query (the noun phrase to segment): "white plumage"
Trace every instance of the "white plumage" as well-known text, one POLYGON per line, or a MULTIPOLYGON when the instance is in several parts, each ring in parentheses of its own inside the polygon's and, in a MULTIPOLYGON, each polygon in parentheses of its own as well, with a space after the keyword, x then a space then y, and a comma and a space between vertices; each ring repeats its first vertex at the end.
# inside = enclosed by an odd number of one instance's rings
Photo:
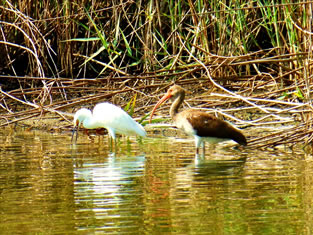
POLYGON ((138 123, 129 116, 125 111, 118 107, 110 103, 99 103, 94 107, 93 112, 85 108, 83 108, 77 111, 74 116, 74 127, 82 126, 87 129, 91 129, 106 128, 108 131, 110 136, 115 140, 116 136, 115 135, 116 133, 124 135, 138 135, 144 137, 146 136, 146 132, 144 128, 138 123))

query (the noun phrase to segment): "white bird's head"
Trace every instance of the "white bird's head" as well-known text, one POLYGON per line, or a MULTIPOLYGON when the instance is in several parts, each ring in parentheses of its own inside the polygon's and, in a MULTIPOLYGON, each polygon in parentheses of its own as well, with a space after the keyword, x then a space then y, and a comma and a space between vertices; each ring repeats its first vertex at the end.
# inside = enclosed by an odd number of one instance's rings
POLYGON ((79 128, 84 122, 84 120, 86 120, 92 118, 92 113, 89 109, 84 108, 80 109, 75 113, 73 122, 74 124, 74 126, 72 134, 72 142, 75 134, 76 132, 76 137, 75 142, 76 142, 78 134, 77 132, 79 128))
POLYGON ((92 117, 92 113, 89 109, 83 108, 81 109, 80 109, 75 113, 74 118, 74 128, 77 127, 81 126, 81 125, 84 121, 85 120, 92 117))

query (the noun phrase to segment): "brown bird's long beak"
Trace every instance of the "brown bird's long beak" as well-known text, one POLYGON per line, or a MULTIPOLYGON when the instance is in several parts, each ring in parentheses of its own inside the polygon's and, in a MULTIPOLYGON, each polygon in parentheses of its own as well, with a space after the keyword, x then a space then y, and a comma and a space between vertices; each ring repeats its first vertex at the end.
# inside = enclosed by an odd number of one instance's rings
POLYGON ((168 93, 164 95, 158 102, 154 107, 150 116, 149 123, 151 123, 152 118, 156 109, 163 103, 170 98, 171 98, 171 94, 168 94, 168 93))

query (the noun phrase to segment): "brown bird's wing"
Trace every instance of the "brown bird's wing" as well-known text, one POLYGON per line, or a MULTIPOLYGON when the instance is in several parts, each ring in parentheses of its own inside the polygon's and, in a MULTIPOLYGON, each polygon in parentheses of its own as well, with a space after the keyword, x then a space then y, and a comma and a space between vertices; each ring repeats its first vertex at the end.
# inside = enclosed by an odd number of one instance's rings
POLYGON ((196 133, 195 134, 201 137, 211 137, 220 138, 231 139, 242 145, 246 145, 247 143, 245 136, 237 129, 232 126, 228 123, 220 119, 219 119, 212 115, 207 113, 190 109, 192 110, 185 110, 177 115, 183 115, 188 121, 192 126, 196 133))

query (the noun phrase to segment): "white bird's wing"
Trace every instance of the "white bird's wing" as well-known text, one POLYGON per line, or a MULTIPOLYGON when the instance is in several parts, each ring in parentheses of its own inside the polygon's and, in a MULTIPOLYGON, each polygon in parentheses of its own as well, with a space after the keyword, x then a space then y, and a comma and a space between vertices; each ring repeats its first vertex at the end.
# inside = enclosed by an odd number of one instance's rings
POLYGON ((146 133, 143 127, 131 118, 125 111, 118 107, 112 104, 108 103, 100 103, 95 106, 93 112, 93 116, 97 121, 97 123, 105 128, 109 128, 114 129, 116 133, 127 135, 131 135, 136 134, 142 136, 146 136, 146 133))

